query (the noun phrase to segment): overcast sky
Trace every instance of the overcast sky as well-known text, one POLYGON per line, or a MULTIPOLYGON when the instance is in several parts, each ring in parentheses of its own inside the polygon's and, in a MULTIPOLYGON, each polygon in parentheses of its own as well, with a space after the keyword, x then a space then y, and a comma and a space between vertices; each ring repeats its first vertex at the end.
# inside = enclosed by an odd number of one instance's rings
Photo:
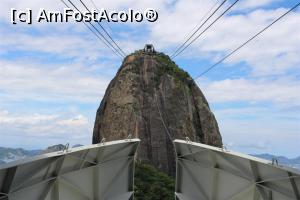
MULTIPOLYGON (((54 11, 63 10, 64 6, 59 0, 1 0, 0 13, 0 146, 36 149, 59 143, 90 144, 95 114, 109 82, 114 76, 123 61, 107 49, 82 23, 35 23, 31 25, 23 24, 12 25, 10 21, 10 8, 22 9, 31 8, 35 13, 41 8, 54 11)), ((245 153, 269 153, 291 157, 300 156, 300 125, 300 10, 297 9, 236 54, 196 81, 207 98, 219 124, 223 140, 227 148, 245 153)), ((143 47, 145 43, 153 43, 156 49, 170 55, 192 30, 200 23, 203 16, 216 2, 216 0, 95 0, 98 7, 110 10, 125 10, 129 8, 142 11, 149 7, 157 10, 159 17, 155 23, 146 22, 140 23, 115 23, 103 24, 127 54, 143 47)), ((196 42, 174 61, 194 78, 211 65, 297 3, 297 0, 240 0, 231 11, 213 26, 196 42)), ((90 0, 84 0, 89 7, 94 8, 90 0)), ((78 0, 73 1, 82 9, 78 0)))

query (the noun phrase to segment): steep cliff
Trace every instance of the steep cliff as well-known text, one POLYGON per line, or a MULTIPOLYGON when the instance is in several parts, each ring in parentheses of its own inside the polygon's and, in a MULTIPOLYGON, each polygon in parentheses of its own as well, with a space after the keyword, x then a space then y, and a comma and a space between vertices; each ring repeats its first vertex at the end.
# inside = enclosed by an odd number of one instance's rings
POLYGON ((188 137, 193 141, 201 142, 209 145, 220 146, 223 144, 216 120, 210 109, 207 101, 199 88, 190 76, 186 72, 182 70, 167 56, 161 53, 155 53, 149 54, 142 51, 138 51, 126 57, 115 77, 108 86, 104 97, 97 112, 93 135, 93 143, 99 143, 104 137, 107 141, 120 139, 124 139, 130 134, 141 139, 141 143, 137 155, 137 159, 153 165, 157 168, 171 175, 175 175, 175 160, 172 139, 184 139, 188 137))

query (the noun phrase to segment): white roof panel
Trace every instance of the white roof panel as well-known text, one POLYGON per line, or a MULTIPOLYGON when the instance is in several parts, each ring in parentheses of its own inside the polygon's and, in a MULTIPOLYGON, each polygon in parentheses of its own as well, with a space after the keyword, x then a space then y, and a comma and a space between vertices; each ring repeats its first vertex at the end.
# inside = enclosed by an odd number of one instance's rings
POLYGON ((177 199, 184 200, 262 200, 300 200, 300 172, 292 168, 274 165, 269 161, 246 155, 198 143, 189 142, 181 140, 174 140, 177 158, 175 163, 177 163, 176 188, 175 194, 177 199))
POLYGON ((122 199, 132 199, 133 193, 134 155, 140 140, 138 139, 122 140, 75 148, 63 151, 46 154, 6 164, 0 167, 0 200, 4 199, 11 200, 38 200, 42 199, 47 200, 74 200, 97 199, 117 200, 122 199))

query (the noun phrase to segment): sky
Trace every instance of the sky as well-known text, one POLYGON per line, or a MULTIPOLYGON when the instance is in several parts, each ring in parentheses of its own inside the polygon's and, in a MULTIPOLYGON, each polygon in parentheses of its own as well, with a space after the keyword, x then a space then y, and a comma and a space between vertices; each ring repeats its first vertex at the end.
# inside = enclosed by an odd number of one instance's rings
MULTIPOLYGON (((20 147, 28 149, 38 149, 59 143, 82 144, 90 144, 96 112, 107 86, 116 73, 122 62, 120 58, 116 56, 106 47, 81 23, 72 22, 64 23, 34 23, 30 25, 21 23, 15 25, 10 22, 11 8, 22 10, 29 8, 36 14, 42 8, 51 11, 62 11, 65 6, 58 0, 1 0, 0 13, 0 146, 9 147, 20 147)), ((300 56, 300 8, 288 15, 231 57, 196 81, 206 97, 217 119, 225 146, 231 150, 253 154, 268 153, 290 157, 300 156, 300 56)), ((201 21, 207 12, 218 0, 155 0, 151 1, 141 0, 94 0, 98 8, 120 11, 130 8, 142 12, 148 8, 152 8, 158 12, 158 20, 154 22, 103 23, 104 26, 124 51, 128 54, 143 48, 145 43, 152 43, 156 50, 171 55, 201 21)), ((180 55, 174 59, 177 64, 195 78, 202 72, 296 4, 297 0, 240 0, 232 9, 180 55)), ((91 0, 84 0, 90 9, 94 9, 91 0)), ((233 2, 229 0, 217 15, 233 2)), ((73 0, 80 9, 84 10, 79 1, 73 0)))

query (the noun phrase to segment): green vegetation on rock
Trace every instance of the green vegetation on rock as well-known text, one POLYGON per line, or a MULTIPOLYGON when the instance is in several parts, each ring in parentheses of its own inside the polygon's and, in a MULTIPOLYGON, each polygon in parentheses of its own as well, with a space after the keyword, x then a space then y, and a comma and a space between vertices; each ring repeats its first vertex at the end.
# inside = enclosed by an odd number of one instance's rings
POLYGON ((161 70, 157 73, 159 73, 159 76, 161 76, 164 74, 168 74, 181 81, 184 82, 188 79, 186 78, 190 78, 190 76, 187 72, 180 68, 166 55, 162 53, 160 53, 156 55, 156 59, 158 63, 162 65, 162 67, 158 68, 161 70))
POLYGON ((135 200, 174 200, 175 182, 174 178, 169 176, 163 172, 162 172, 150 165, 139 162, 136 162, 135 167, 135 200))

